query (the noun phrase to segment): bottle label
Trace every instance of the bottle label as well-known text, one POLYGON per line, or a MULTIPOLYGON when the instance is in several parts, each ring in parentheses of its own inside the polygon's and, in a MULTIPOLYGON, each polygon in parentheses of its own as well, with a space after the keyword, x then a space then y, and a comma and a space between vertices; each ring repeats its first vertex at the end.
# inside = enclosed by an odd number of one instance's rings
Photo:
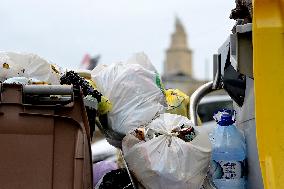
POLYGON ((246 167, 246 162, 245 160, 241 161, 221 161, 223 160, 217 161, 213 160, 211 163, 211 168, 210 168, 213 180, 214 179, 240 179, 245 177, 246 173, 245 169, 246 167))

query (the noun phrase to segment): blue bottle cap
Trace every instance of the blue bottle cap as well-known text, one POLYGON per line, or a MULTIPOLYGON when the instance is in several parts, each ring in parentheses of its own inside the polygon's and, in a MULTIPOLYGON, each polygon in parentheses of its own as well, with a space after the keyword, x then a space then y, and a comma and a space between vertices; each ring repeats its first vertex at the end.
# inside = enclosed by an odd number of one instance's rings
POLYGON ((235 124, 235 117, 236 111, 234 110, 223 109, 218 111, 214 114, 214 116, 213 117, 218 124, 218 125, 223 126, 228 126, 233 124, 234 122, 235 124))

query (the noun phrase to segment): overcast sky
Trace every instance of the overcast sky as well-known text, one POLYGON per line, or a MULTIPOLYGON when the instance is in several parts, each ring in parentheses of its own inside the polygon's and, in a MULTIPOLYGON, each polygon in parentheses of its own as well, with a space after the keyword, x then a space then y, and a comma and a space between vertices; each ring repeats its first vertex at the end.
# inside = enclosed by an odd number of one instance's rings
POLYGON ((194 75, 196 78, 201 79, 208 75, 211 70, 211 65, 206 75, 205 70, 205 63, 212 65, 212 55, 225 40, 229 34, 234 22, 229 19, 230 11, 234 6, 234 0, 115 0, 0 0, 1 4, 0 9, 0 50, 32 52, 37 54, 59 65, 69 68, 77 68, 86 52, 92 55, 101 54, 101 58, 100 63, 106 64, 127 59, 133 53, 143 51, 147 54, 152 62, 161 73, 163 69, 163 63, 165 59, 165 51, 169 46, 171 33, 174 31, 174 25, 175 15, 178 16, 184 25, 188 35, 188 45, 193 49, 194 75))

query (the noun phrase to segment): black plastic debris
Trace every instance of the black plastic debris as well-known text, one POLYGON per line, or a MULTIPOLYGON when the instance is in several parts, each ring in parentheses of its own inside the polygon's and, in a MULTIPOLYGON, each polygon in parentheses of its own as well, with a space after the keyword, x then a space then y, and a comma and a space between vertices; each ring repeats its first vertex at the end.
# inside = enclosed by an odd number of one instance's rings
POLYGON ((62 81, 60 82, 62 85, 65 84, 71 84, 75 87, 73 88, 79 88, 80 86, 83 92, 84 96, 90 95, 96 99, 97 99, 98 102, 101 102, 101 98, 102 94, 98 91, 94 89, 90 85, 84 78, 80 76, 76 73, 73 71, 69 71, 59 79, 62 81))
POLYGON ((99 187, 99 189, 134 189, 133 185, 132 184, 126 169, 124 168, 120 169, 114 170, 106 174, 103 178, 103 180, 99 187))

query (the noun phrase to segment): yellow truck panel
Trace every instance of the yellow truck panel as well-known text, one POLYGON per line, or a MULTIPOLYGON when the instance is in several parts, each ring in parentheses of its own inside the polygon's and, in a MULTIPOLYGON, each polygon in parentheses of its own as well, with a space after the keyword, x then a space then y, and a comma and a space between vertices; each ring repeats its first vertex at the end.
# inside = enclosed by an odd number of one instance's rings
POLYGON ((284 188, 284 0, 254 0, 253 5, 253 64, 255 87, 255 98, 256 128, 259 156, 264 184, 264 187, 268 189, 280 189, 284 188))

